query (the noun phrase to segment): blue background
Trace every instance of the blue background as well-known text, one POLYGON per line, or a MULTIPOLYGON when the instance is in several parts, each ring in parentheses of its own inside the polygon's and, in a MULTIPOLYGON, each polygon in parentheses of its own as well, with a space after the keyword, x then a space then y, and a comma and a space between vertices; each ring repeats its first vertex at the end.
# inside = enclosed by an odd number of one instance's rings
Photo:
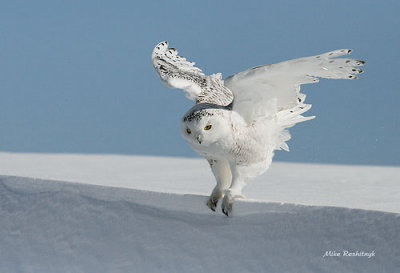
POLYGON ((400 77, 399 72, 400 50, 400 2, 395 1, 141 1, 2 1, 0 12, 0 151, 28 152, 105 153, 180 156, 197 156, 181 138, 179 130, 180 118, 194 103, 186 99, 180 90, 169 89, 160 82, 152 67, 150 58, 153 47, 160 41, 167 40, 184 56, 193 61, 207 74, 222 72, 225 77, 253 66, 317 54, 335 49, 353 48, 352 57, 366 60, 365 72, 359 80, 322 80, 319 84, 303 86, 302 91, 307 94, 307 102, 314 106, 307 114, 318 116, 315 120, 300 124, 291 129, 290 153, 277 152, 276 160, 352 164, 400 165, 400 77))

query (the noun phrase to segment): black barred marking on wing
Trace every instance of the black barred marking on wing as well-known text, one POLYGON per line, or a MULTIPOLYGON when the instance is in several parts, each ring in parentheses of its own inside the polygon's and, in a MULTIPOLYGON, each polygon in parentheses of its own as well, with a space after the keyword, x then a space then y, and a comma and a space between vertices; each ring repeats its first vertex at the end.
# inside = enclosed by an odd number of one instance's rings
POLYGON ((230 92, 226 92, 225 89, 214 88, 213 86, 209 86, 209 87, 203 89, 203 92, 199 94, 196 100, 196 103, 205 103, 203 102, 209 103, 213 103, 218 104, 223 106, 228 105, 232 103, 233 97, 230 92))
POLYGON ((178 69, 180 68, 168 63, 169 69, 166 69, 166 65, 160 65, 160 72, 165 75, 171 78, 175 78, 187 80, 199 86, 203 91, 198 95, 196 99, 196 103, 212 103, 224 106, 232 103, 233 97, 232 92, 222 84, 222 81, 214 75, 208 76, 202 75, 204 74, 183 72, 178 69))
POLYGON ((179 71, 171 71, 171 70, 166 73, 169 77, 174 78, 178 78, 187 80, 192 82, 196 84, 202 88, 205 88, 207 85, 207 81, 205 77, 201 75, 198 75, 190 73, 183 73, 179 71))
POLYGON ((199 73, 182 72, 176 65, 169 63, 165 60, 164 60, 157 56, 158 62, 157 61, 159 71, 162 75, 167 76, 173 78, 178 78, 188 80, 198 85, 202 88, 206 87, 207 85, 207 80, 205 76, 203 74, 199 73))
POLYGON ((206 77, 206 86, 202 88, 202 92, 198 96, 195 103, 210 103, 219 105, 226 106, 232 103, 233 99, 233 95, 231 91, 224 85, 221 78, 222 78, 221 74, 214 74, 206 77))
POLYGON ((210 103, 225 106, 230 104, 233 99, 233 94, 228 88, 224 86, 221 74, 215 74, 207 76, 198 68, 194 67, 195 63, 187 61, 185 57, 178 56, 178 51, 173 48, 168 48, 168 42, 162 42, 157 45, 153 51, 152 58, 153 65, 160 76, 161 80, 170 87, 181 88, 189 94, 188 98, 195 100, 197 104, 202 103, 210 103))

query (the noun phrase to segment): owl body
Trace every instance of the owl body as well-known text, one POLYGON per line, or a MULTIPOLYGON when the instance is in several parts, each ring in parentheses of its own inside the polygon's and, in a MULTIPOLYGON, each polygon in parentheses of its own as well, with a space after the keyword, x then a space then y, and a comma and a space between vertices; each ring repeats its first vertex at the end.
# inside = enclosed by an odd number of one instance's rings
POLYGON ((195 105, 185 114, 181 121, 181 133, 186 142, 198 153, 204 157, 210 162, 222 160, 228 162, 231 169, 235 169, 238 165, 244 177, 254 177, 259 175, 266 171, 271 163, 275 147, 278 127, 275 120, 263 119, 255 120, 249 125, 240 114, 226 107, 204 103, 195 105), (212 126, 206 131, 207 126, 212 126))
POLYGON ((215 211, 218 201, 223 198, 221 206, 223 212, 227 216, 231 214, 234 201, 238 198, 243 198, 242 192, 248 178, 260 175, 267 170, 271 163, 276 150, 289 150, 286 142, 291 138, 288 129, 298 123, 313 119, 302 115, 311 108, 311 104, 305 104, 305 95, 300 92, 300 86, 304 84, 317 83, 319 78, 340 79, 357 79, 355 75, 364 72, 357 67, 362 65, 366 62, 359 60, 337 57, 350 54, 351 50, 347 49, 341 49, 313 56, 286 61, 277 64, 257 66, 230 76, 223 80, 221 74, 206 75, 191 62, 180 56, 175 48, 168 48, 168 42, 161 42, 154 49, 152 55, 153 66, 159 75, 162 82, 170 87, 183 89, 186 93, 188 98, 194 100, 196 104, 185 114, 181 121, 181 133, 186 142, 198 153, 207 159, 217 183, 207 201, 207 205, 211 210, 215 211))

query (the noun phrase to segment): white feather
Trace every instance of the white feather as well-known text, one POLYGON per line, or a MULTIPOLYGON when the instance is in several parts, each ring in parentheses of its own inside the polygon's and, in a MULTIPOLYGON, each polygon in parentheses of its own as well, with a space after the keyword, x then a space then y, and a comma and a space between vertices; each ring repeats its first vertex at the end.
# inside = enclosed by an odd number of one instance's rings
POLYGON ((234 93, 234 110, 238 112, 249 122, 258 117, 262 113, 266 115, 275 114, 270 112, 268 106, 273 98, 276 100, 276 110, 279 111, 289 109, 296 106, 299 103, 303 103, 305 98, 300 92, 300 85, 319 82, 318 77, 336 79, 355 79, 355 74, 364 72, 356 67, 364 64, 363 61, 348 59, 337 59, 336 57, 348 54, 352 51, 347 49, 342 49, 314 56, 301 58, 270 65, 266 65, 255 67, 233 75, 225 79, 224 84, 234 93))

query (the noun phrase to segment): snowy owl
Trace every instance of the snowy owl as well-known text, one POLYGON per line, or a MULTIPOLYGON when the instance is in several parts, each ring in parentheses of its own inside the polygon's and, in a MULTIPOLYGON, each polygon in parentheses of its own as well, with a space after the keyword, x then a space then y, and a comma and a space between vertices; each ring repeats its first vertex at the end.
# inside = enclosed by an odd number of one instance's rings
POLYGON ((179 55, 176 49, 167 47, 169 42, 165 41, 158 44, 154 49, 152 55, 152 63, 162 82, 170 87, 183 89, 187 93, 187 97, 195 101, 195 105, 184 115, 181 121, 181 133, 186 142, 198 153, 206 158, 215 177, 217 183, 206 204, 211 210, 215 211, 219 199, 223 198, 221 206, 222 212, 228 216, 232 213, 232 209, 235 199, 243 198, 242 191, 246 183, 246 179, 260 175, 268 169, 271 163, 275 150, 289 150, 286 142, 291 138, 287 129, 293 126, 297 123, 313 119, 315 116, 305 117, 301 115, 311 108, 311 104, 305 104, 305 95, 300 92, 300 84, 317 83, 319 78, 342 79, 356 79, 356 74, 364 72, 357 67, 363 65, 364 61, 337 57, 351 53, 350 49, 337 50, 314 56, 295 59, 275 64, 257 66, 230 76, 223 80, 220 73, 209 75, 203 74, 201 70, 179 55))

